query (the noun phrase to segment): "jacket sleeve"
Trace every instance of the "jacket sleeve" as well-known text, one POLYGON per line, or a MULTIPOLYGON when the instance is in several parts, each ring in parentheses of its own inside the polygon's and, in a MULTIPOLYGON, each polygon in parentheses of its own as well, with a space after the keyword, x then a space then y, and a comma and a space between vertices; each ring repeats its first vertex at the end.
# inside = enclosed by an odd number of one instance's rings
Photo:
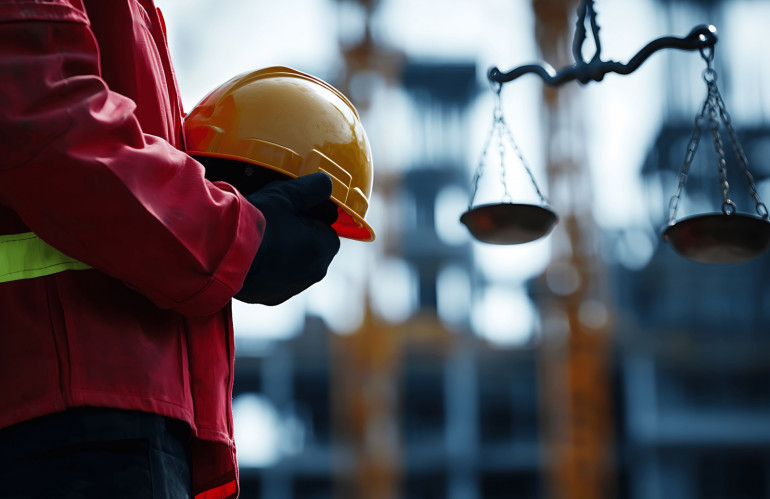
POLYGON ((99 75, 99 50, 78 1, 58 0, 34 3, 46 6, 33 15, 21 8, 10 14, 10 1, 0 7, 0 139, 0 203, 13 210, 33 232, 58 250, 124 282, 162 308, 173 309, 185 315, 206 315, 221 309, 240 288, 265 230, 263 216, 229 184, 207 182, 201 165, 163 139, 143 132, 135 114, 135 102, 109 89, 99 75))

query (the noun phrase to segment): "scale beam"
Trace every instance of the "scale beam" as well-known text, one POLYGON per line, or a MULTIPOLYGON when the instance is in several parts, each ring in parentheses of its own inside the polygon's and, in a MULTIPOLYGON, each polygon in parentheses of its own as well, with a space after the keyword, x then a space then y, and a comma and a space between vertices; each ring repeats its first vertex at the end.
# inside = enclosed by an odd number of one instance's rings
POLYGON ((526 74, 533 73, 541 77, 546 84, 556 86, 575 80, 583 84, 593 81, 601 81, 607 73, 615 73, 625 75, 632 73, 653 54, 661 49, 700 50, 713 47, 717 43, 716 28, 712 25, 698 25, 685 37, 666 36, 651 41, 634 55, 627 63, 601 60, 601 45, 599 35, 599 28, 592 0, 582 1, 578 9, 579 16, 573 42, 573 54, 575 58, 575 64, 565 67, 557 72, 547 63, 522 65, 507 72, 501 72, 496 66, 487 71, 490 82, 502 85, 526 74), (585 21, 588 14, 596 51, 590 61, 585 61, 582 56, 582 47, 586 37, 585 21))

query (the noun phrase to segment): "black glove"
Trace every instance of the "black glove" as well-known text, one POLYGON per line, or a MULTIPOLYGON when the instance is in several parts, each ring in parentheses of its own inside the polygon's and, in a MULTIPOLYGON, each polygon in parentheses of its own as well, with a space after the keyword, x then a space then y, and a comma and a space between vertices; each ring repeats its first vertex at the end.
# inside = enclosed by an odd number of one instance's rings
POLYGON ((273 182, 246 197, 264 215, 266 226, 260 246, 242 288, 234 298, 247 303, 259 303, 267 305, 276 305, 301 292, 324 277, 330 264, 340 247, 339 237, 331 226, 337 218, 337 207, 329 199, 332 192, 332 182, 328 175, 321 172, 289 180, 273 182))

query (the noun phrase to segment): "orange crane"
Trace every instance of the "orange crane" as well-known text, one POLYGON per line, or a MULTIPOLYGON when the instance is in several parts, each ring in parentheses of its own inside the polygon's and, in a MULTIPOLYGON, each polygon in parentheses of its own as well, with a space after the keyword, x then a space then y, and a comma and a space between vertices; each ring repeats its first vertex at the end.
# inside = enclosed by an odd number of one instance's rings
MULTIPOLYGON (((400 365, 403 333, 373 316, 368 296, 363 299, 365 308, 363 322, 356 331, 346 336, 331 335, 330 349, 332 356, 331 371, 332 383, 331 404, 334 438, 341 450, 333 460, 336 498, 353 499, 364 497, 375 499, 391 499, 399 496, 401 453, 398 418, 398 399, 394 385, 400 365)), ((339 87, 352 101, 360 112, 366 112, 370 104, 370 94, 354 91, 356 77, 367 74, 378 76, 387 82, 396 82, 400 76, 405 54, 377 45, 372 36, 370 22, 379 0, 353 0, 362 12, 363 33, 358 40, 340 44, 345 61, 345 72, 339 87)), ((378 173, 376 189, 379 195, 387 198, 396 180, 378 173)), ((379 231, 378 238, 386 241, 389 235, 379 231)), ((344 5, 340 1, 340 8, 351 8, 344 5)))
MULTIPOLYGON (((601 259, 595 252, 598 230, 592 215, 590 178, 580 131, 582 127, 578 96, 573 86, 556 90, 545 85, 543 90, 547 171, 551 192, 562 196, 552 200, 561 219, 552 236, 553 259, 539 280, 540 295, 537 301, 542 315, 543 333, 540 355, 541 431, 544 444, 546 488, 551 499, 606 499, 616 496, 613 469, 613 447, 614 435, 610 360, 611 348, 610 314, 601 259), (570 141, 556 140, 567 131, 570 141)), ((532 0, 536 21, 536 36, 543 58, 555 67, 569 65, 570 43, 577 4, 574 0, 532 0)))

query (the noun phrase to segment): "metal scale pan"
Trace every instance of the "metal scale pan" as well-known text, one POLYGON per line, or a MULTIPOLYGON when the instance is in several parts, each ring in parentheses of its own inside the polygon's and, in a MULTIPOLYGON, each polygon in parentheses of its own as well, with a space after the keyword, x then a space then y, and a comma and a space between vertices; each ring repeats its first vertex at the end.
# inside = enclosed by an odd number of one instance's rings
POLYGON ((542 206, 527 204, 500 203, 480 205, 468 210, 461 216, 460 221, 466 226, 473 237, 482 242, 490 244, 505 245, 522 244, 536 240, 549 234, 558 220, 557 215, 551 210, 542 206))
POLYGON ((682 219, 667 228, 663 234, 664 240, 670 244, 675 251, 684 257, 700 263, 713 264, 731 264, 744 262, 760 256, 770 247, 770 224, 765 217, 734 213, 732 214, 710 214, 694 216, 682 219))

